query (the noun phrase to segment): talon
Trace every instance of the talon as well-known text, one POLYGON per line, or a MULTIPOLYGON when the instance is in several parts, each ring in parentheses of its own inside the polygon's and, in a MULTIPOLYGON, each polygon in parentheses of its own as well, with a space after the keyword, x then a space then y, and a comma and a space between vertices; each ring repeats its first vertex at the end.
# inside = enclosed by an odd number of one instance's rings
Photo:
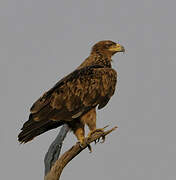
POLYGON ((84 144, 83 143, 79 142, 79 145, 82 149, 84 146, 83 147, 84 144))
POLYGON ((88 150, 89 148, 89 153, 93 152, 92 151, 91 145, 89 144, 87 144, 88 150))
POLYGON ((85 145, 88 147, 89 151, 90 154, 92 151, 91 145, 86 143, 85 140, 86 139, 81 139, 83 140, 78 141, 79 145, 81 148, 85 148, 85 145))
POLYGON ((99 143, 104 143, 105 141, 105 136, 103 134, 102 139, 103 140, 99 143))
POLYGON ((98 143, 100 140, 100 138, 98 138, 97 141, 98 143))
POLYGON ((79 142, 78 140, 79 144, 79 145, 82 149, 84 147, 85 143, 85 138, 81 138, 83 139, 79 139, 79 142))

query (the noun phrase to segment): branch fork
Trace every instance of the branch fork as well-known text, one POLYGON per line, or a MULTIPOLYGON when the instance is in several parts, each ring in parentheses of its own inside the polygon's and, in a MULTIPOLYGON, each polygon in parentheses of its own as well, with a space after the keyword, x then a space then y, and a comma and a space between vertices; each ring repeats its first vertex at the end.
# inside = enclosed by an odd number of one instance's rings
POLYGON ((107 126, 105 127, 99 131, 94 132, 92 135, 86 138, 85 137, 85 142, 84 144, 80 146, 80 143, 78 142, 68 150, 57 160, 55 162, 52 166, 49 172, 46 174, 44 179, 47 180, 59 180, 60 178, 60 176, 65 166, 75 157, 82 151, 86 148, 88 147, 89 151, 92 152, 92 149, 90 145, 93 141, 94 142, 96 143, 98 140, 98 143, 101 137, 104 143, 105 137, 105 136, 109 134, 113 131, 117 129, 117 126, 109 130, 105 131, 101 131, 108 127, 107 126))

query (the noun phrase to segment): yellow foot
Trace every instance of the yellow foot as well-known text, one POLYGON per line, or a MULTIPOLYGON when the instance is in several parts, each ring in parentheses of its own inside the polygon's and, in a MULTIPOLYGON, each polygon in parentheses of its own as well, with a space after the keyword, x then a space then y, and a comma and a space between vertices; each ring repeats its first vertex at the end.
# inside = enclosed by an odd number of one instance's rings
MULTIPOLYGON (((88 134, 88 138, 89 138, 95 133, 100 133, 98 132, 103 133, 105 128, 99 128, 101 129, 96 129, 92 131, 91 130, 88 134)), ((99 139, 102 138, 102 142, 100 143, 104 143, 105 139, 105 136, 103 135, 98 139, 94 141, 95 143, 95 144, 101 140, 99 139)))
POLYGON ((102 128, 98 129, 96 129, 92 131, 91 130, 88 134, 88 138, 92 136, 94 133, 101 132, 101 133, 104 132, 104 129, 102 128))

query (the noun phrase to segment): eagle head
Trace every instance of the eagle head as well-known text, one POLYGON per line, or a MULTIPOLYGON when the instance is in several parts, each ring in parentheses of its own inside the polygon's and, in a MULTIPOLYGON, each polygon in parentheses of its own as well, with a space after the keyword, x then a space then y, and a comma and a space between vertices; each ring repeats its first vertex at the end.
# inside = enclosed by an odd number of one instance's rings
POLYGON ((95 53, 102 53, 106 54, 110 56, 114 55, 116 53, 121 52, 125 52, 125 48, 121 45, 112 41, 108 40, 102 40, 104 41, 100 41, 97 43, 92 47, 92 51, 90 52, 95 53))

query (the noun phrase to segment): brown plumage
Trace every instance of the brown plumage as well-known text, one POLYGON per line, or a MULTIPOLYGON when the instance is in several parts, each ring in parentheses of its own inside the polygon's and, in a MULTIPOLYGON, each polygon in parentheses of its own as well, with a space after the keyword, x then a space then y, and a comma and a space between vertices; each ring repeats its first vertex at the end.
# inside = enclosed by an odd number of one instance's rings
POLYGON ((124 47, 111 41, 101 41, 94 45, 88 58, 74 71, 67 76, 60 80, 55 86, 45 93, 35 102, 31 108, 31 113, 28 121, 24 123, 21 133, 18 135, 18 139, 21 143, 25 143, 31 140, 35 137, 51 129, 59 127, 65 123, 69 125, 80 142, 80 143, 84 143, 84 128, 85 124, 87 124, 91 132, 96 130, 96 106, 99 109, 103 108, 108 102, 114 93, 116 84, 117 76, 116 71, 111 68, 111 58, 115 53, 120 52, 124 52, 124 47))

